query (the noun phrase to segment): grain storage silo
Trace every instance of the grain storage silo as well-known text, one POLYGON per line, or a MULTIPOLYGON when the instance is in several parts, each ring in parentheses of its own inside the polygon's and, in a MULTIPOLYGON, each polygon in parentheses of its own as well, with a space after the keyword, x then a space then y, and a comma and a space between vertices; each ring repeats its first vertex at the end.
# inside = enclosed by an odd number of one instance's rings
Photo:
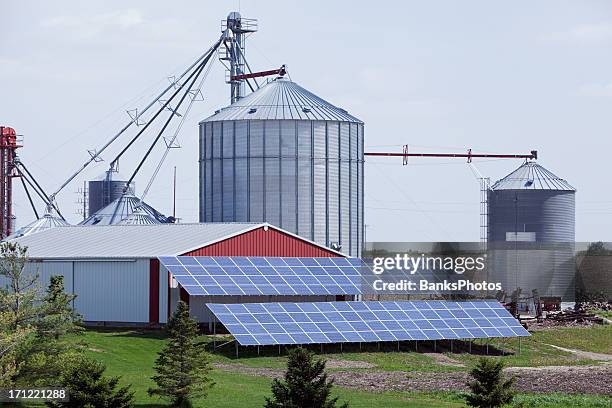
POLYGON ((249 95, 222 109, 200 123, 200 222, 256 222, 265 221, 306 238, 353 256, 360 256, 363 240, 363 122, 291 81, 278 77, 249 95))
MULTIPOLYGON (((109 170, 96 179, 88 181, 88 215, 94 214, 99 210, 105 207, 122 196, 126 189, 127 181, 115 171, 109 170)), ((134 192, 134 184, 132 181, 129 191, 134 192)))
POLYGON ((575 277, 574 244, 575 240, 575 189, 567 182, 533 161, 527 161, 517 169, 494 184, 488 194, 488 244, 493 256, 489 264, 493 267, 493 277, 501 278, 505 292, 511 292, 519 286, 524 294, 529 294, 536 288, 541 296, 559 296, 568 301, 573 300, 575 277))

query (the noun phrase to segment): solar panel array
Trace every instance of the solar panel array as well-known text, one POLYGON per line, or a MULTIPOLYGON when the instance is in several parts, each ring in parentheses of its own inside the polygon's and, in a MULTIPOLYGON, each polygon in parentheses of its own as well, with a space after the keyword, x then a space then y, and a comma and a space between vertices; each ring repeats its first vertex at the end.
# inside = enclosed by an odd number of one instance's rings
POLYGON ((159 257, 160 262, 171 272, 173 276, 190 295, 352 295, 361 294, 361 260, 354 258, 295 258, 273 257, 200 257, 180 256, 178 257, 159 257))
POLYGON ((380 301, 358 302, 271 303, 223 304, 206 304, 212 312, 241 345, 262 345, 361 342, 483 338, 529 336, 528 332, 510 314, 500 303, 493 301, 456 302, 436 301, 406 301, 402 302, 380 301))

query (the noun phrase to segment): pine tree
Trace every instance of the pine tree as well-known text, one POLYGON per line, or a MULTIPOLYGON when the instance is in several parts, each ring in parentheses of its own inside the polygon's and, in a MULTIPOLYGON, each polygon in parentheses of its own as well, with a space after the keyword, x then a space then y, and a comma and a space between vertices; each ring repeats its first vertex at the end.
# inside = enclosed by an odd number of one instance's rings
MULTIPOLYGON (((273 398, 266 398, 265 408, 335 408, 338 398, 329 398, 333 385, 333 380, 329 380, 325 370, 325 360, 315 359, 313 353, 303 348, 299 347, 289 353, 287 368, 283 381, 275 379, 272 385, 273 398)), ((345 408, 349 405, 344 403, 341 407, 345 408)))
POLYGON ((488 408, 495 408, 500 407, 511 402, 514 395, 512 388, 515 378, 504 379, 503 374, 504 363, 500 360, 493 360, 481 358, 475 367, 470 371, 470 375, 475 379, 467 384, 472 392, 465 397, 468 405, 473 407, 488 408))
POLYGON ((4 386, 20 385, 35 386, 49 386, 58 380, 62 367, 61 359, 65 353, 75 352, 74 347, 62 339, 63 334, 78 332, 78 317, 73 311, 70 304, 74 297, 64 292, 63 281, 60 277, 52 277, 51 284, 45 295, 38 282, 39 275, 28 270, 27 248, 14 243, 7 242, 0 244, 0 276, 6 280, 8 287, 0 289, 0 382, 4 386))
POLYGON ((37 328, 37 334, 42 337, 58 340, 62 335, 79 333, 83 330, 80 324, 82 319, 80 315, 74 311, 71 304, 77 295, 66 294, 64 286, 64 277, 60 275, 56 276, 51 276, 49 285, 44 298, 44 311, 37 328))
POLYGON ((119 377, 106 377, 103 375, 106 368, 103 364, 94 360, 79 355, 66 361, 66 367, 63 371, 60 380, 63 387, 68 390, 69 400, 65 402, 48 402, 47 405, 54 408, 79 408, 83 407, 102 408, 125 408, 133 406, 134 393, 130 391, 130 386, 126 386, 116 389, 119 381, 119 377))
POLYGON ((157 395, 163 398, 170 399, 175 407, 192 407, 192 398, 201 398, 206 397, 208 391, 214 384, 209 376, 211 368, 209 355, 204 349, 204 345, 197 342, 198 331, 196 322, 189 317, 189 307, 185 302, 179 301, 175 312, 167 324, 166 329, 169 336, 168 343, 159 354, 155 364, 156 375, 152 377, 157 386, 148 390, 149 395, 157 395))

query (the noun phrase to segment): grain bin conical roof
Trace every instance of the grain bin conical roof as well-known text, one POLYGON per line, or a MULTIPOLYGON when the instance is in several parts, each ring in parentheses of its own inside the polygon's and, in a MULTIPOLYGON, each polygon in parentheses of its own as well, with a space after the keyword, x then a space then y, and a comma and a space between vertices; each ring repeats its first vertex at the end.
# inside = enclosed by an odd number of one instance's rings
POLYGON ((339 121, 362 123, 362 121, 351 115, 345 110, 330 103, 286 78, 277 78, 263 85, 256 91, 237 101, 231 105, 221 109, 201 122, 256 119, 261 120, 277 120, 281 119, 339 121))
POLYGON ((129 217, 133 214, 138 211, 143 214, 148 214, 160 223, 167 223, 171 221, 168 218, 132 194, 126 193, 109 204, 92 214, 78 225, 107 225, 118 224, 129 217))
POLYGON ((30 235, 53 228, 58 227, 71 225, 61 218, 52 214, 49 210, 43 216, 36 220, 20 228, 11 235, 5 239, 8 240, 30 235))
POLYGON ((567 181, 557 176, 537 163, 532 161, 527 161, 518 168, 503 178, 497 181, 491 188, 491 190, 545 190, 568 191, 575 191, 575 188, 570 185, 567 181))

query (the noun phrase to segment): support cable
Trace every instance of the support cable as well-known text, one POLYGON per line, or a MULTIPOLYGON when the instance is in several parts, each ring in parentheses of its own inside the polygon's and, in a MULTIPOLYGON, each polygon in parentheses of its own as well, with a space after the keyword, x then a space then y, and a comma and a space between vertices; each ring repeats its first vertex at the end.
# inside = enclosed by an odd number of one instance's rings
POLYGON ((50 200, 55 202, 55 197, 75 178, 87 167, 93 162, 98 160, 101 154, 126 131, 146 112, 162 98, 170 89, 174 88, 176 84, 205 58, 209 51, 207 51, 196 59, 176 80, 168 86, 144 108, 137 114, 135 118, 128 123, 106 143, 99 149, 95 151, 88 160, 69 177, 55 192, 50 195, 50 200))
POLYGON ((57 207, 54 202, 51 201, 49 196, 44 192, 44 190, 29 171, 22 161, 15 163, 19 166, 16 168, 22 167, 25 172, 34 184, 38 190, 38 193, 46 204, 55 210, 62 220, 66 221, 65 219, 57 207))
POLYGON ((49 204, 46 198, 45 197, 36 187, 32 181, 21 169, 17 168, 16 168, 19 175, 22 179, 23 180, 29 185, 36 194, 45 204, 48 208, 49 204))
POLYGON ((37 211, 26 183, 24 179, 24 177, 20 177, 23 187, 28 199, 33 211, 35 215, 37 220, 40 219, 39 215, 37 211))
MULTIPOLYGON (((126 186, 130 185, 146 160, 159 140, 166 129, 174 117, 174 114, 171 114, 168 118, 156 137, 151 144, 149 148, 127 182, 126 186)), ((219 40, 215 45, 209 54, 198 68, 193 77, 193 79, 188 78, 188 82, 191 79, 191 83, 189 85, 187 89, 182 96, 175 109, 178 110, 193 87, 197 80, 199 76, 213 55, 221 40, 219 40)), ((130 147, 128 145, 126 148, 130 147)), ((118 156, 116 160, 120 157, 118 156)))
MULTIPOLYGON (((170 97, 155 114, 145 125, 119 153, 113 160, 110 165, 111 169, 115 166, 118 161, 123 155, 129 149, 156 118, 167 108, 170 103, 183 88, 186 84, 182 83, 170 97)), ((185 81, 189 81, 197 74, 199 74, 221 42, 222 38, 220 38, 209 50, 204 60, 198 66, 188 77, 185 81)), ((171 119, 174 115, 174 111, 170 117, 171 119)))
MULTIPOLYGON (((167 146, 160 160, 151 177, 140 198, 140 202, 144 201, 165 160, 178 136, 183 125, 196 99, 193 97, 190 102, 183 115, 180 122, 171 139, 168 140, 167 146)), ((215 60, 213 58, 213 62, 208 66, 206 71, 202 77, 197 87, 198 92, 201 90, 202 86, 208 75, 213 65, 215 60)))

